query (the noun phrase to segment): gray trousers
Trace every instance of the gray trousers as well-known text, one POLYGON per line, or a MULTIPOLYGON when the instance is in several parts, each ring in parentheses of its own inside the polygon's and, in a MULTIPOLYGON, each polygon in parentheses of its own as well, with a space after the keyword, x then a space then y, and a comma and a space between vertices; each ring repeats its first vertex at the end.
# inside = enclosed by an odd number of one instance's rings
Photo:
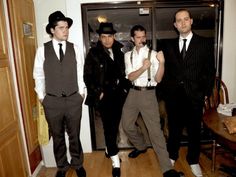
POLYGON ((83 163, 83 152, 80 140, 80 131, 81 121, 82 105, 83 99, 80 94, 76 93, 76 94, 66 97, 57 97, 48 95, 44 98, 43 103, 46 119, 48 123, 50 132, 53 138, 53 146, 54 154, 57 166, 60 170, 65 171, 70 167, 77 169, 81 167, 83 163), (65 132, 66 130, 69 137, 69 149, 71 157, 70 165, 67 159, 67 149, 65 141, 65 132))
POLYGON ((152 146, 156 154, 160 164, 161 169, 163 173, 173 168, 169 158, 169 155, 167 151, 165 138, 161 129, 160 118, 158 104, 155 92, 155 89, 151 90, 147 90, 143 91, 135 90, 131 88, 128 95, 123 107, 122 118, 122 124, 124 131, 132 144, 139 150, 143 150, 147 148, 145 142, 144 136, 143 135, 135 124, 139 113, 141 113, 144 122, 148 131, 148 132, 152 146))

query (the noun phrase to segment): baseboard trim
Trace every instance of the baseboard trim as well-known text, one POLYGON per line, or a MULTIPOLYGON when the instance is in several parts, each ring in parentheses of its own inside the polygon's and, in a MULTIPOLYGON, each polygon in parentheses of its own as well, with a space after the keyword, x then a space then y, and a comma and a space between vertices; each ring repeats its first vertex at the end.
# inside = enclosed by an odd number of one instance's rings
POLYGON ((37 177, 37 176, 41 169, 43 165, 43 161, 41 161, 38 165, 34 171, 34 173, 29 177, 37 177))

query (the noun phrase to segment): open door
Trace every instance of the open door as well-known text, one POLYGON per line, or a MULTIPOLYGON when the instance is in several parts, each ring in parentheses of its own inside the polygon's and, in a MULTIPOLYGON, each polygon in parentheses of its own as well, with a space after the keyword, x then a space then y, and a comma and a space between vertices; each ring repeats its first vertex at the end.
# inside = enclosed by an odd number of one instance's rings
POLYGON ((21 106, 21 110, 24 124, 25 135, 27 140, 27 145, 28 155, 30 166, 32 174, 42 159, 38 140, 37 123, 37 111, 36 107, 37 103, 37 98, 36 94, 34 90, 33 69, 34 59, 36 51, 36 43, 37 45, 36 36, 34 12, 34 5, 33 0, 6 0, 8 7, 8 11, 11 35, 12 39, 13 51, 16 69, 16 73, 21 106))
POLYGON ((27 177, 28 175, 27 173, 26 162, 24 158, 24 154, 22 140, 22 135, 20 131, 19 115, 17 113, 16 97, 14 89, 13 75, 13 71, 10 63, 10 57, 8 52, 9 44, 7 42, 6 24, 3 4, 3 0, 0 0, 0 109, 1 107, 0 116, 0 177, 27 177))
MULTIPOLYGON (((119 7, 114 9, 112 4, 96 4, 96 5, 92 5, 92 7, 82 6, 83 10, 83 21, 85 25, 84 32, 86 35, 87 40, 86 47, 86 51, 87 53, 89 48, 95 45, 98 40, 98 35, 96 31, 99 27, 99 23, 104 22, 112 22, 115 29, 117 31, 116 36, 116 40, 122 43, 125 46, 121 49, 125 53, 133 48, 133 44, 130 38, 130 30, 134 24, 141 24, 146 28, 147 32, 147 42, 150 47, 152 47, 152 7, 149 5, 139 5, 135 4, 131 6, 124 6, 120 5, 119 7)), ((101 149, 105 147, 104 139, 103 128, 102 122, 98 111, 94 110, 93 108, 89 108, 90 112, 91 132, 93 149, 101 149)), ((121 126, 120 126, 118 138, 118 147, 123 148, 132 147, 127 138, 121 126)), ((147 140, 147 144, 150 144, 145 125, 142 119, 139 119, 139 125, 141 129, 144 133, 147 140)))

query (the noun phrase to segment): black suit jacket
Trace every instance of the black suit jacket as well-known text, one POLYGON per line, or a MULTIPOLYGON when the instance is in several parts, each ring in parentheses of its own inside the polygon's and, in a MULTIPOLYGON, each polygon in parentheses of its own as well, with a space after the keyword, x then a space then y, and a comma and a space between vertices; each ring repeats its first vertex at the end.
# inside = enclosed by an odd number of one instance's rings
POLYGON ((161 85, 162 91, 165 99, 170 101, 178 93, 177 91, 180 86, 184 88, 186 92, 189 97, 195 104, 199 104, 204 105, 204 96, 210 96, 211 94, 215 77, 214 47, 213 40, 206 38, 200 36, 194 33, 186 53, 185 59, 182 59, 179 48, 179 38, 163 41, 163 50, 165 58, 165 71, 161 85))

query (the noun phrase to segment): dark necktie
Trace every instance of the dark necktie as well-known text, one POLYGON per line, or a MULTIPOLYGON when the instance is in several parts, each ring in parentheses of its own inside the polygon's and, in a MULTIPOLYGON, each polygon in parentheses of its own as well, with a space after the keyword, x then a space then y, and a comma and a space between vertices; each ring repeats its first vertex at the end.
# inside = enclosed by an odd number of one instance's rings
POLYGON ((59 45, 59 58, 61 63, 63 59, 64 58, 64 54, 62 48, 62 44, 61 43, 57 44, 59 45))
POLYGON ((184 59, 186 55, 186 43, 187 39, 183 39, 183 43, 184 41, 183 46, 181 53, 182 55, 182 59, 184 59))

